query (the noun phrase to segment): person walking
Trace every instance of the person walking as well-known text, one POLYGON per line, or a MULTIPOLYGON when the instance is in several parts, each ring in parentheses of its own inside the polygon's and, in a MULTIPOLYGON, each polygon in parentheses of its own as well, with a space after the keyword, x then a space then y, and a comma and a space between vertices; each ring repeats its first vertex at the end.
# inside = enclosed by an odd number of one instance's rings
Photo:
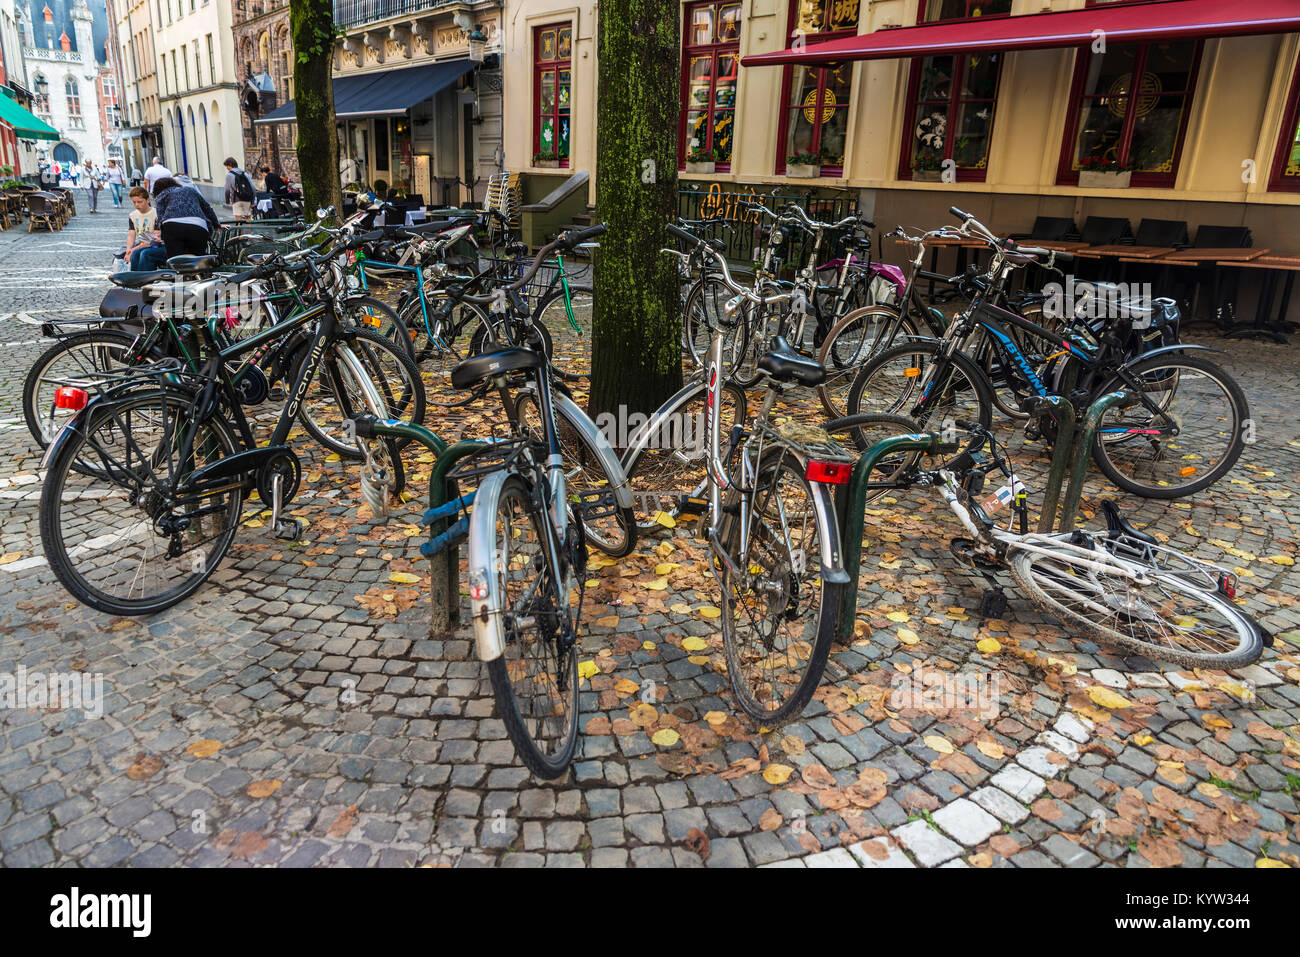
POLYGON ((207 253, 210 238, 221 225, 211 206, 195 187, 184 185, 169 175, 154 180, 153 193, 159 231, 166 248, 166 259, 182 255, 203 255, 207 253))
POLYGON ((252 180, 233 157, 228 157, 224 162, 227 172, 225 183, 225 202, 232 207, 232 215, 237 222, 250 220, 251 216, 252 206, 256 193, 252 180))
POLYGON ((152 163, 144 173, 145 185, 149 190, 151 195, 156 195, 156 182, 161 178, 169 178, 174 174, 164 165, 160 156, 155 156, 152 163))
POLYGON ((121 199, 125 183, 123 169, 114 159, 109 159, 106 174, 106 181, 112 192, 114 208, 121 208, 121 199))
POLYGON ((144 183, 144 177, 142 172, 138 166, 133 165, 131 169, 131 187, 142 186, 144 183))
POLYGON ((89 201, 89 213, 98 213, 97 202, 98 193, 102 186, 101 175, 100 171, 94 167, 91 160, 87 159, 84 163, 84 168, 82 174, 89 201))

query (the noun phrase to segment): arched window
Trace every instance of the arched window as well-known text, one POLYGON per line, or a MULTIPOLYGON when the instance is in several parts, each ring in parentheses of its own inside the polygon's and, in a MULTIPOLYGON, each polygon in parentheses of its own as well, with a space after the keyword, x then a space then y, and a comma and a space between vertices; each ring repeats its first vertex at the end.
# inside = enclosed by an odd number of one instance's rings
POLYGON ((69 119, 75 125, 80 125, 82 116, 78 84, 74 77, 68 77, 65 81, 65 91, 69 119))
POLYGON ((204 169, 203 178, 210 181, 212 180, 212 170, 207 112, 205 106, 201 104, 199 114, 200 122, 202 126, 203 144, 202 156, 204 157, 203 164, 204 169))
POLYGON ((203 179, 201 153, 199 149, 199 141, 197 135, 197 131, 193 109, 191 106, 188 110, 189 138, 194 154, 194 164, 193 169, 195 174, 203 179))
POLYGON ((263 72, 269 72, 271 64, 271 44, 269 32, 263 32, 260 36, 258 42, 259 68, 263 72))

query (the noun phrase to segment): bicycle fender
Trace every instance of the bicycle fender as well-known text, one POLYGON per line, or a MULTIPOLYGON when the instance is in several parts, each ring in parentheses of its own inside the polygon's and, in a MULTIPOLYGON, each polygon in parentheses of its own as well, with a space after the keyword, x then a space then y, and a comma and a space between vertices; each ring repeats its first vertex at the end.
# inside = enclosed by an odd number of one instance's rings
POLYGON ((1224 350, 1198 344, 1174 344, 1176 345, 1165 346, 1143 353, 1123 364, 1120 368, 1126 369, 1137 363, 1157 355, 1191 350, 1208 351, 1223 354, 1224 350))
POLYGON ((821 576, 824 581, 837 584, 850 584, 850 577, 844 567, 843 556, 839 533, 838 523, 831 491, 825 484, 813 483, 812 487, 815 513, 819 536, 821 568, 821 576))
POLYGON ((633 508, 633 496, 621 462, 604 434, 587 414, 563 390, 556 390, 551 394, 558 413, 583 434, 599 457, 603 469, 613 484, 613 490, 620 508, 633 508))
POLYGON ((96 408, 103 400, 103 396, 96 396, 61 427, 60 430, 46 448, 39 465, 39 469, 46 470, 59 450, 72 434, 83 429, 88 421, 90 416, 96 408))
POLYGON ((511 473, 503 470, 491 473, 480 483, 475 495, 475 506, 471 512, 468 536, 468 577, 471 589, 470 611, 478 657, 485 662, 497 659, 504 653, 504 630, 502 601, 495 566, 497 558, 494 554, 495 519, 502 486, 511 473), (473 587, 480 584, 485 585, 486 597, 472 598, 473 587))

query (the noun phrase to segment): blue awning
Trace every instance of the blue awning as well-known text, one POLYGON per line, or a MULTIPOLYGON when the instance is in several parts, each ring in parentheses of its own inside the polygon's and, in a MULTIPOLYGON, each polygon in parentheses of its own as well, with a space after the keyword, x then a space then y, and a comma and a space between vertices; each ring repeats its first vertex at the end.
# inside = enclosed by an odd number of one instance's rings
MULTIPOLYGON (((399 115, 450 86, 478 64, 468 59, 458 59, 393 70, 333 78, 335 116, 339 119, 399 115)), ((255 121, 258 125, 295 122, 294 101, 290 101, 255 121)))

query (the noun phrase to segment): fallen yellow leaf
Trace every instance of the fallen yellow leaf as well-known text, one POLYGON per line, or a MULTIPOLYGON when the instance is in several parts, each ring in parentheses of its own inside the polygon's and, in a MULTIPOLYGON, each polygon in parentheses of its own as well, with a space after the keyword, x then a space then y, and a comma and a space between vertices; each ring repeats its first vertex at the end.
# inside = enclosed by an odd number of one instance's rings
POLYGON ((995 639, 991 637, 987 637, 977 642, 977 648, 981 653, 988 654, 995 654, 1001 650, 1001 644, 995 639))
POLYGON ((1129 701, 1110 688, 1098 685, 1087 688, 1087 693, 1094 703, 1101 707, 1112 709, 1125 709, 1132 706, 1129 701))
POLYGON ((281 780, 273 779, 262 779, 253 782, 248 785, 246 789, 246 794, 252 798, 258 799, 267 797, 279 790, 282 784, 281 780))
POLYGON ((215 753, 222 747, 222 743, 214 739, 202 739, 191 744, 186 750, 189 755, 196 757, 208 757, 215 753))
POLYGON ((933 750, 941 754, 949 754, 954 753, 955 749, 951 742, 939 735, 928 735, 923 738, 924 743, 933 750))
POLYGON ((683 639, 681 647, 686 651, 695 652, 704 650, 709 646, 704 639, 697 636, 691 636, 683 639))
POLYGON ((721 610, 715 606, 707 605, 699 608, 699 613, 702 618, 711 619, 716 619, 721 617, 721 610))
POLYGON ((655 732, 651 737, 652 742, 657 745, 663 747, 670 747, 674 745, 679 741, 680 737, 679 733, 675 730, 670 728, 665 728, 655 732))
POLYGON ((389 575, 389 580, 396 583, 405 584, 415 584, 420 582, 420 576, 409 572, 396 572, 389 575))
POLYGON ((919 642, 919 636, 913 631, 907 628, 899 628, 897 631, 897 636, 900 642, 906 645, 912 645, 919 642))
POLYGON ((774 786, 784 784, 789 778, 793 772, 792 768, 783 764, 773 763, 764 768, 762 775, 765 781, 774 786))

